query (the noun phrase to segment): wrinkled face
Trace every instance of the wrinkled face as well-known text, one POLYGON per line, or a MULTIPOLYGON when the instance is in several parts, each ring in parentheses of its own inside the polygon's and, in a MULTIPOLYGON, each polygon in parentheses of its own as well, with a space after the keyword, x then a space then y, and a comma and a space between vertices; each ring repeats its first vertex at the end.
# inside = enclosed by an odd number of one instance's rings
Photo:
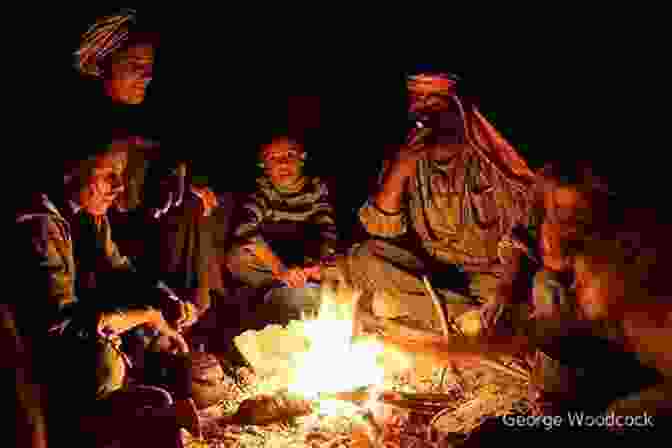
POLYGON ((555 271, 563 271, 569 268, 567 260, 562 251, 563 242, 570 237, 576 235, 590 205, 587 198, 579 191, 570 187, 560 187, 548 192, 544 195, 545 216, 541 226, 540 249, 544 265, 548 269, 555 271))
POLYGON ((95 160, 94 165, 80 193, 80 204, 84 210, 94 216, 103 216, 113 204, 118 197, 124 190, 124 175, 127 165, 127 151, 123 148, 114 148, 118 144, 113 144, 113 151, 100 156, 95 160))
POLYGON ((423 120, 439 112, 446 111, 450 108, 450 98, 429 92, 419 91, 409 91, 409 112, 412 114, 417 116, 423 120))
POLYGON ((282 138, 274 141, 263 148, 261 155, 264 166, 265 173, 269 177, 273 184, 279 186, 290 185, 296 181, 302 174, 303 158, 306 156, 302 146, 286 138, 282 138))
POLYGON ((145 98, 147 87, 152 80, 154 60, 154 48, 148 44, 144 44, 131 47, 114 56, 105 82, 106 92, 115 102, 126 104, 139 104, 143 102, 145 98))

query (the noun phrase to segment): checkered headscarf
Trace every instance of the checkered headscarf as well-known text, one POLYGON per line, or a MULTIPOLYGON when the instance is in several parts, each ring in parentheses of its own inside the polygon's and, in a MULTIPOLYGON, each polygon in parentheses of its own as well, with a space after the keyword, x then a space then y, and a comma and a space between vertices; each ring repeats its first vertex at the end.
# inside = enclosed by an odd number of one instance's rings
POLYGON ((83 36, 78 50, 74 52, 75 60, 75 67, 81 74, 97 77, 102 77, 101 63, 108 55, 120 48, 129 37, 130 32, 130 28, 136 21, 136 11, 131 9, 123 9, 119 13, 98 19, 95 24, 91 26, 83 36))

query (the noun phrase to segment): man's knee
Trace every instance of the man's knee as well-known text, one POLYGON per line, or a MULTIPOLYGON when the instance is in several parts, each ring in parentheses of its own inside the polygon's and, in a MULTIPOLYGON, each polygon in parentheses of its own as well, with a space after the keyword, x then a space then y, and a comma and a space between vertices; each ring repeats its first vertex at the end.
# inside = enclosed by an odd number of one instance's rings
POLYGON ((236 246, 229 251, 225 258, 225 264, 232 278, 247 285, 255 287, 261 287, 272 281, 272 272, 261 270, 259 266, 259 260, 255 255, 249 252, 243 246, 236 246))

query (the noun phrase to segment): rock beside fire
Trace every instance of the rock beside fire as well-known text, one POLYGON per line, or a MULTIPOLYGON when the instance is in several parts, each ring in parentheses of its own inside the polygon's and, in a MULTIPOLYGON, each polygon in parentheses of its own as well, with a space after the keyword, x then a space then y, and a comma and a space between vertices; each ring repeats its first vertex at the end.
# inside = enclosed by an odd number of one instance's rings
POLYGON ((233 418, 233 420, 242 424, 255 425, 264 425, 282 421, 290 420, 294 418, 310 415, 313 411, 311 402, 279 394, 274 395, 261 395, 253 397, 243 401, 233 418))

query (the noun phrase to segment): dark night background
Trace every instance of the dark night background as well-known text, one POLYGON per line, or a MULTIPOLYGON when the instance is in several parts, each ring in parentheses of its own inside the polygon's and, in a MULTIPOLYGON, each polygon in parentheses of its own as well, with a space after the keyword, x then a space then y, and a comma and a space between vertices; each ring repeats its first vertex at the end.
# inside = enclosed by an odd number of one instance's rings
MULTIPOLYGON (((207 175, 211 184, 219 190, 244 191, 252 187, 256 174, 255 153, 259 143, 273 130, 287 127, 305 137, 312 173, 336 177, 340 208, 352 211, 361 204, 376 173, 384 150, 401 142, 407 128, 404 74, 417 68, 442 68, 462 76, 461 93, 475 101, 481 111, 535 168, 548 160, 584 158, 591 159, 621 188, 646 181, 653 186, 651 161, 632 157, 632 147, 625 137, 633 107, 618 109, 619 100, 614 101, 613 86, 622 83, 623 68, 611 58, 619 45, 606 39, 570 42, 564 34, 554 41, 529 32, 518 42, 475 35, 455 39, 452 34, 434 42, 431 36, 421 39, 422 46, 407 37, 411 32, 400 28, 389 35, 356 32, 345 23, 337 30, 319 32, 321 21, 302 28, 279 19, 271 24, 220 13, 175 8, 164 14, 138 10, 145 25, 150 21, 163 34, 154 77, 145 105, 134 108, 133 119, 146 133, 160 138, 165 151, 190 155, 199 173, 207 175)), ((72 55, 80 36, 98 15, 109 11, 90 7, 69 14, 62 22, 52 24, 58 35, 53 35, 43 53, 40 76, 50 71, 45 93, 55 98, 42 108, 51 124, 79 133, 89 119, 85 106, 91 91, 72 68, 72 55)))

